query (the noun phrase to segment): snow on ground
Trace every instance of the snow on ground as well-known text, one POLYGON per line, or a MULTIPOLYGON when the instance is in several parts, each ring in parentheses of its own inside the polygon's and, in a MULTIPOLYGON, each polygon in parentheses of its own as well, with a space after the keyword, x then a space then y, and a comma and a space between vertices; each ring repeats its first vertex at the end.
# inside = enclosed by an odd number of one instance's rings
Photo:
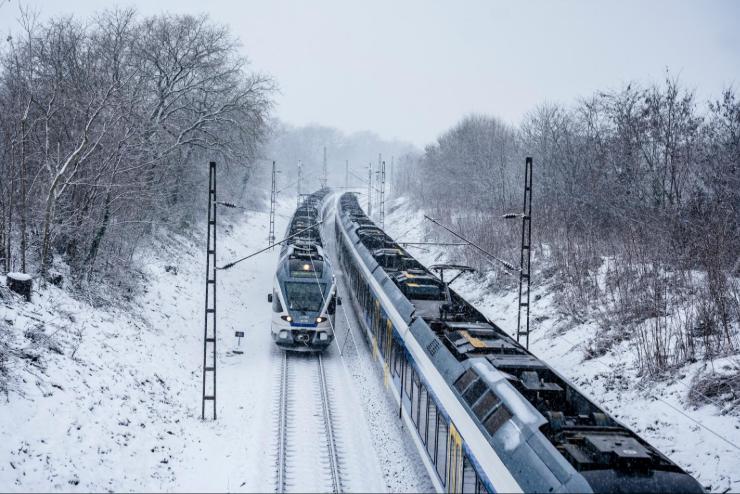
MULTIPOLYGON (((30 304, 15 297, 0 299, 0 347, 7 356, 0 360, 0 376, 7 384, 0 408, 0 491, 273 491, 275 486, 276 416, 280 356, 269 335, 270 306, 265 297, 271 289, 278 249, 218 273, 218 421, 201 421, 201 370, 203 354, 203 308, 205 259, 201 243, 177 235, 161 240, 144 269, 146 292, 129 302, 96 308, 52 285, 36 290, 30 304), (236 330, 245 331, 241 355, 233 353, 236 330)), ((347 362, 334 346, 324 359, 333 406, 345 489, 353 491, 388 490, 393 492, 427 490, 419 457, 398 438, 399 428, 380 388, 382 380, 354 357, 347 362)), ((219 222, 219 265, 263 247, 267 237, 267 214, 251 212, 249 216, 221 216, 219 222)), ((283 231, 295 202, 283 202, 276 222, 278 234, 283 231)), ((301 420, 299 399, 296 427, 308 427, 310 419, 301 420)), ((299 450, 291 454, 310 463, 299 450)), ((296 488, 300 488, 300 478, 293 478, 296 488)))
MULTIPOLYGON (((740 492, 740 433, 740 417, 736 414, 722 414, 719 407, 708 405, 696 409, 689 405, 687 396, 692 377, 712 364, 716 370, 737 369, 740 363, 738 358, 715 359, 713 363, 700 362, 686 366, 676 375, 661 381, 643 381, 637 376, 636 355, 626 340, 601 357, 585 360, 584 352, 597 327, 593 321, 577 324, 559 311, 550 287, 540 285, 532 290, 530 350, 576 384, 586 395, 693 475, 706 487, 715 492, 740 492)), ((451 286, 509 334, 516 332, 518 293, 514 291, 491 291, 474 276, 465 276, 451 286)), ((423 212, 413 209, 403 197, 391 202, 385 222, 386 230, 394 239, 423 240, 426 227, 423 212)), ((419 248, 409 247, 409 252, 426 265, 442 260, 457 261, 454 248, 425 247, 419 248)))

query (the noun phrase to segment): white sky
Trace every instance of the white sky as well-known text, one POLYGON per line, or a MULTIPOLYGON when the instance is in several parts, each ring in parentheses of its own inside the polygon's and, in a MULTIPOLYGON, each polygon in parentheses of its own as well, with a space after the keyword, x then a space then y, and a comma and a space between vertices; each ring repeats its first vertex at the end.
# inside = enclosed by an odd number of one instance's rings
MULTIPOLYGON (((153 0, 106 1, 80 0, 27 0, 22 4, 33 6, 46 15, 75 12, 81 16, 113 5, 132 6, 145 14, 165 12, 193 13, 208 12, 214 20, 231 25, 256 69, 273 75, 281 87, 276 115, 292 124, 321 123, 348 131, 371 130, 386 138, 399 138, 423 146, 467 114, 474 112, 495 114, 514 124, 528 111, 543 101, 569 103, 596 90, 617 89, 630 81, 650 82, 662 79, 666 66, 697 94, 702 102, 729 84, 740 85, 740 1, 544 1, 534 2, 452 1, 332 0, 288 1, 265 0, 239 1, 153 0)), ((0 43, 15 24, 18 10, 18 0, 0 0, 0 43)))

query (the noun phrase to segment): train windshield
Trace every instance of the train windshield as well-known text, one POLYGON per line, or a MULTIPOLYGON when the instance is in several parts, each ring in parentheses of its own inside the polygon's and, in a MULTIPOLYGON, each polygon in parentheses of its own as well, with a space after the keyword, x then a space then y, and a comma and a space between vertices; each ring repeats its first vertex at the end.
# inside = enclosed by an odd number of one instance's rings
POLYGON ((322 283, 309 283, 285 282, 285 288, 287 297, 288 309, 291 310, 307 312, 320 312, 324 299, 323 294, 326 284, 322 283))

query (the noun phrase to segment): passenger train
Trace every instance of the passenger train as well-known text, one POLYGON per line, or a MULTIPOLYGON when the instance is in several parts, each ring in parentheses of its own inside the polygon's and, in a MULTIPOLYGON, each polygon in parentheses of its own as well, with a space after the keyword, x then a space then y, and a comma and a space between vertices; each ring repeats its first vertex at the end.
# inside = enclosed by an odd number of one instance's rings
POLYGON ((385 375, 388 389, 399 405, 399 415, 405 421, 439 492, 485 493, 502 492, 704 492, 699 483, 661 453, 584 396, 568 380, 524 348, 401 248, 366 216, 353 193, 333 197, 336 202, 335 230, 338 258, 365 334, 385 375))
POLYGON ((328 190, 323 189, 308 196, 296 210, 288 227, 280 254, 274 281, 273 292, 268 295, 268 302, 272 303, 271 333, 274 341, 281 348, 297 351, 321 351, 330 345, 334 337, 334 321, 337 304, 341 302, 336 295, 336 286, 332 266, 324 252, 319 228, 321 203, 328 190))

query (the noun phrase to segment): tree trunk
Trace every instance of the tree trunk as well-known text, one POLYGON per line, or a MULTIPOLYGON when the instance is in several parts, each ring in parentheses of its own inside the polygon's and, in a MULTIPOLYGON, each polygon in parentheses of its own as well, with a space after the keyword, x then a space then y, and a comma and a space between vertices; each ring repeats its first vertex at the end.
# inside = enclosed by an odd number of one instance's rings
POLYGON ((108 227, 110 218, 110 208, 111 198, 110 191, 108 191, 105 201, 105 207, 102 222, 93 240, 85 262, 87 266, 88 276, 92 273, 93 267, 101 241, 108 227))
POLYGON ((26 185, 25 148, 25 138, 26 116, 23 117, 21 128, 21 148, 20 171, 20 177, 21 199, 20 205, 21 225, 21 271, 25 273, 27 268, 26 263, 27 240, 26 215, 26 185))
POLYGON ((55 180, 49 190, 46 203, 44 218, 42 238, 41 274, 44 279, 48 271, 48 259, 50 239, 50 227, 53 216, 56 199, 56 195, 55 192, 57 181, 55 180))
POLYGON ((11 270, 12 242, 13 219, 14 199, 15 188, 14 185, 14 174, 12 171, 15 155, 15 148, 14 144, 11 144, 11 170, 9 171, 10 179, 10 187, 8 197, 9 197, 8 206, 8 224, 6 242, 6 248, 5 271, 8 272, 11 270))

